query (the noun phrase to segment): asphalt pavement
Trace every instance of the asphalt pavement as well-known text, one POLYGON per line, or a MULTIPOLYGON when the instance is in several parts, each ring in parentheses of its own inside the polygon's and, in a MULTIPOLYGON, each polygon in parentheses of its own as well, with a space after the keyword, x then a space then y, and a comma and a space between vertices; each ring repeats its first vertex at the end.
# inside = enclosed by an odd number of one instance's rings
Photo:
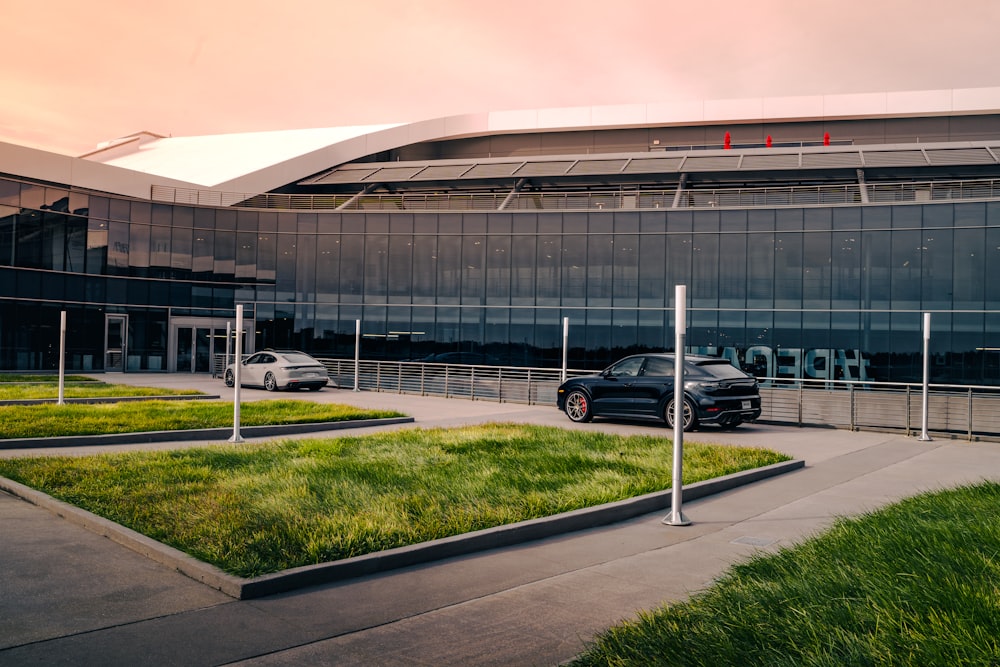
MULTIPOLYGON (((806 463, 801 469, 683 504, 690 526, 664 526, 662 510, 597 527, 249 600, 238 600, 52 511, 0 492, 0 665, 39 665, 559 665, 581 652, 596 633, 643 610, 684 599, 707 587, 733 563, 757 553, 779 550, 822 530, 838 517, 855 515, 920 492, 1000 478, 1000 443, 937 439, 928 442, 895 434, 751 424, 729 433, 707 428, 687 435, 687 441, 759 446, 781 451, 806 463)), ((413 417, 415 422, 297 436, 320 437, 365 431, 509 421, 622 433, 667 433, 659 426, 602 421, 575 425, 553 407, 332 389, 281 396, 399 410, 413 417)), ((96 452, 200 446, 203 440, 0 450, 0 457, 92 454, 96 452)), ((125 374, 112 379, 137 385, 194 388, 231 400, 233 391, 209 376, 180 374, 125 374)), ((243 389, 243 401, 275 397, 261 390, 243 389)))

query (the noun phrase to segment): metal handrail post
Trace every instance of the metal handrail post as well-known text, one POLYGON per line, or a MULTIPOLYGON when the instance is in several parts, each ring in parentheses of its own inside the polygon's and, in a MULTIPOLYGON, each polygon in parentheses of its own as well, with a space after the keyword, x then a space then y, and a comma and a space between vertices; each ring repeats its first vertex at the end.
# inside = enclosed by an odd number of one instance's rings
POLYGON ((798 426, 801 427, 803 426, 803 412, 804 390, 804 384, 799 380, 798 385, 797 417, 798 426))
POLYGON ((912 431, 911 426, 912 421, 911 406, 911 387, 908 383, 906 386, 905 399, 906 403, 905 408, 905 414, 906 424, 905 429, 907 438, 911 435, 912 431))
POLYGON ((359 383, 360 367, 360 350, 361 328, 361 321, 359 318, 356 322, 355 348, 354 367, 354 386, 353 391, 358 392, 360 391, 359 383))
POLYGON ((849 397, 849 427, 851 431, 856 431, 855 406, 856 408, 854 387, 853 383, 848 385, 849 397))
POLYGON ((971 387, 968 390, 968 440, 971 442, 973 439, 972 435, 973 433, 973 409, 972 405, 973 397, 973 391, 971 387))

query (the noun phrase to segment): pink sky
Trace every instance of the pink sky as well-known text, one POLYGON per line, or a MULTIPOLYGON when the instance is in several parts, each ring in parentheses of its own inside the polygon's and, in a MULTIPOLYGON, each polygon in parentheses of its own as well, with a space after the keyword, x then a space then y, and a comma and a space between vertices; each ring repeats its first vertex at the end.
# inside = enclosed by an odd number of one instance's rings
POLYGON ((912 0, 576 0, 172 0, 164 4, 130 0, 5 0, 4 64, 0 71, 0 140, 72 154, 88 152, 99 142, 142 130, 177 136, 410 121, 480 111, 654 102, 675 99, 717 99, 1000 86, 1000 70, 995 63, 1000 4, 997 0, 952 0, 934 3, 912 0))

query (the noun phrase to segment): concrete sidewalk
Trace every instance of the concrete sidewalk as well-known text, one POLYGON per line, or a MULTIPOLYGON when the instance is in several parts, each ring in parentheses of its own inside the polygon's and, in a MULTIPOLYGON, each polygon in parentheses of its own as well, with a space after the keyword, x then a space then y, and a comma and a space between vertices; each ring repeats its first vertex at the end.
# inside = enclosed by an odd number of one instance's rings
MULTIPOLYGON (((759 551, 780 549, 825 528, 835 517, 856 514, 918 492, 1000 477, 1000 444, 941 440, 926 442, 895 435, 761 425, 725 432, 706 429, 689 435, 689 440, 769 447, 807 461, 804 469, 685 504, 691 527, 665 527, 661 511, 608 526, 249 601, 235 600, 42 509, 0 493, 0 664, 151 665, 556 665, 578 654, 595 633, 642 610, 684 598, 707 586, 731 564, 759 551)), ((324 392, 281 396, 397 409, 413 416, 419 428, 501 420, 624 433, 656 433, 656 426, 601 422, 577 426, 553 408, 328 389, 324 392)), ((185 375, 126 375, 114 380, 146 385, 194 387, 226 396, 220 381, 185 375)), ((2 452, 0 456, 90 454, 95 447, 2 452)), ((138 446, 145 449, 195 445, 202 443, 156 443, 138 446)), ((244 390, 244 400, 274 397, 262 391, 244 390)), ((125 444, 101 450, 136 449, 125 444)), ((377 428, 413 428, 405 424, 377 428)))

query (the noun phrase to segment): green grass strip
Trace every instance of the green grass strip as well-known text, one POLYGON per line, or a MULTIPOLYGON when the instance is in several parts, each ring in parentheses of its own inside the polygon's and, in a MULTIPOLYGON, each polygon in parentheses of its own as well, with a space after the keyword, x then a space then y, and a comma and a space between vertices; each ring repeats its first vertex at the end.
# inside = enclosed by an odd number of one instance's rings
MULTIPOLYGON (((59 379, 58 375, 52 374, 34 374, 0 373, 0 383, 25 383, 29 382, 40 383, 49 383, 58 384, 59 379)), ((100 381, 88 376, 76 375, 66 375, 63 382, 89 382, 96 383, 100 381)))
MULTIPOLYGON (((0 438, 45 437, 214 428, 233 426, 233 404, 222 401, 210 401, 148 400, 150 401, 95 404, 45 404, 18 406, 0 406, 0 438)), ((241 425, 247 426, 309 423, 404 416, 399 412, 364 409, 340 404, 324 404, 288 399, 280 400, 251 401, 241 404, 241 425)))
MULTIPOLYGON (((186 389, 182 390, 151 387, 142 387, 119 384, 108 384, 97 382, 85 382, 77 384, 64 384, 64 398, 109 398, 155 396, 172 396, 203 395, 201 391, 186 389)), ((0 383, 0 401, 17 400, 58 399, 58 382, 18 382, 0 383)))
POLYGON ((838 521, 832 529, 804 543, 773 555, 759 556, 732 568, 714 587, 684 603, 667 606, 609 630, 573 666, 728 665, 782 667, 862 665, 1000 665, 1000 539, 1000 484, 983 483, 954 490, 921 495, 855 519, 838 521))
MULTIPOLYGON (((609 502, 669 488, 671 480, 672 441, 660 436, 625 436, 513 424, 492 424, 453 429, 412 429, 353 437, 220 446, 165 452, 142 452, 74 458, 0 459, 1 474, 138 531, 236 575, 248 577, 314 563, 327 562, 609 502)), ((788 460, 786 456, 766 450, 685 443, 684 482, 689 483, 788 460)))

